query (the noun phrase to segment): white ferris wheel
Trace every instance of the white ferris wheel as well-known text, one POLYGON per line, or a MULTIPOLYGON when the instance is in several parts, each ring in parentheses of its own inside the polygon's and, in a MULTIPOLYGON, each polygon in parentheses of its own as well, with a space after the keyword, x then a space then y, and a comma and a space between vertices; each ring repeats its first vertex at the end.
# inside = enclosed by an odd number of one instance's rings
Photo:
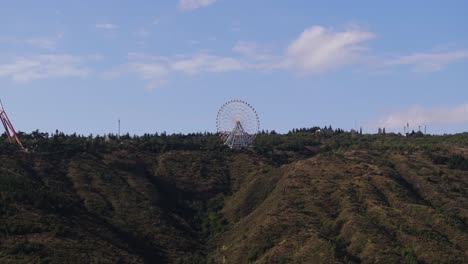
POLYGON ((227 102, 219 109, 217 117, 217 131, 225 144, 231 148, 236 148, 251 147, 256 136, 260 128, 260 124, 258 116, 254 108, 246 102, 241 100, 232 100, 227 102))

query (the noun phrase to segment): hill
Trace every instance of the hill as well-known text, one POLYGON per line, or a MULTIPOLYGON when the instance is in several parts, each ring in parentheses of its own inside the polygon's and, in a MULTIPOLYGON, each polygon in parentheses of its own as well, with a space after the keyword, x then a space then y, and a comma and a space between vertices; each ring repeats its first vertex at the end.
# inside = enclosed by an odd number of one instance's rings
POLYGON ((123 136, 119 141, 114 137, 85 137, 58 133, 50 135, 38 131, 20 136, 29 151, 25 152, 10 144, 0 142, 0 263, 466 263, 468 256, 468 195, 468 134, 442 136, 358 135, 339 130, 318 134, 302 128, 286 134, 264 133, 259 136, 253 149, 236 151, 225 148, 213 134, 123 136))

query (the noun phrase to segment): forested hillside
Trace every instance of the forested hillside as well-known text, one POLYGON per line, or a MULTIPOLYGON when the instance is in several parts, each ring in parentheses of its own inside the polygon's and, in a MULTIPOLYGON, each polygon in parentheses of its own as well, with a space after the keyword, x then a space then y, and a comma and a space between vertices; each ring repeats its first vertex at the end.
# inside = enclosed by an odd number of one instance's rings
POLYGON ((4 135, 0 144, 0 263, 468 263, 468 134, 432 136, 415 133, 407 137, 393 134, 381 135, 363 135, 334 130, 298 129, 284 135, 266 132, 259 135, 252 149, 232 150, 222 145, 217 136, 211 134, 122 136, 119 140, 113 135, 102 137, 39 133, 19 134, 27 151, 6 142, 4 135))

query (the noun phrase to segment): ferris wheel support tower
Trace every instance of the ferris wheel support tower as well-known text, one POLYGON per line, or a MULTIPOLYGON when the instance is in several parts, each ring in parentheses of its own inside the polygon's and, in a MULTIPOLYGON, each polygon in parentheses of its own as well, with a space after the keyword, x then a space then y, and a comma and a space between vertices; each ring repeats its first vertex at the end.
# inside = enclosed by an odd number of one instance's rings
POLYGON ((14 128, 5 111, 2 103, 0 99, 0 119, 5 129, 5 132, 7 136, 10 143, 12 143, 16 142, 20 147, 24 149, 24 148, 21 142, 18 137, 15 129, 14 128))

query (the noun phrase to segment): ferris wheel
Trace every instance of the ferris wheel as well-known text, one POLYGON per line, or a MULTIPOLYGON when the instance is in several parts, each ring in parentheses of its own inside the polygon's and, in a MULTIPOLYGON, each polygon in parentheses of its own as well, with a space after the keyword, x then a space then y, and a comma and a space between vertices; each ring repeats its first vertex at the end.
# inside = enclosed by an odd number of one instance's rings
POLYGON ((254 108, 246 102, 241 100, 232 100, 227 102, 219 109, 217 117, 217 131, 224 143, 231 148, 236 148, 251 147, 257 133, 259 132, 260 124, 258 116, 254 108))

